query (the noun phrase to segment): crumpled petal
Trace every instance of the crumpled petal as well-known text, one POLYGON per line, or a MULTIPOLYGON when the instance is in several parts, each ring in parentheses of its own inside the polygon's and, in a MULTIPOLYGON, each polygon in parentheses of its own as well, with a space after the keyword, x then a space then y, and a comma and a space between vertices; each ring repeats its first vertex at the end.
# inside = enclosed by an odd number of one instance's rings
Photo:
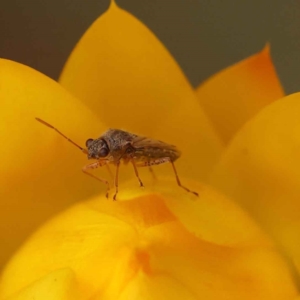
POLYGON ((120 201, 108 201, 103 197, 98 197, 86 202, 77 204, 49 222, 30 239, 15 256, 4 271, 0 287, 0 296, 7 296, 25 287, 37 278, 59 268, 69 267, 75 272, 80 294, 86 299, 108 300, 113 299, 204 299, 266 299, 283 300, 295 298, 297 293, 289 270, 270 242, 256 226, 251 219, 225 197, 205 186, 186 182, 189 186, 193 184, 197 190, 202 189, 200 198, 182 191, 169 180, 164 180, 162 186, 156 186, 150 194, 131 186, 134 182, 127 182, 125 190, 120 190, 120 201), (206 210, 206 215, 196 214, 190 216, 191 221, 182 219, 176 208, 175 202, 193 203, 206 210), (226 215, 218 221, 221 229, 212 227, 200 229, 196 219, 211 218, 221 215, 221 209, 226 215), (244 241, 231 231, 236 231, 232 226, 230 230, 228 224, 235 222, 245 233, 244 241), (179 190, 171 201, 165 191, 173 189, 179 190), (232 235, 234 242, 230 244, 220 235, 232 235), (210 208, 212 199, 216 204, 210 208))
POLYGON ((80 299, 77 288, 75 277, 73 272, 69 269, 61 269, 48 274, 35 282, 14 295, 5 300, 68 300, 73 300, 80 299))
POLYGON ((119 128, 176 145, 183 152, 184 158, 178 162, 180 173, 187 177, 204 179, 208 171, 218 158, 221 152, 221 144, 208 119, 201 108, 193 90, 177 64, 166 49, 158 40, 151 31, 129 13, 119 8, 113 1, 108 11, 94 22, 81 39, 73 51, 65 67, 60 79, 60 83, 90 107, 108 127, 119 128))
POLYGON ((0 266, 8 258, 33 229, 51 215, 77 200, 81 200, 91 195, 104 191, 104 187, 81 172, 81 168, 86 163, 86 156, 51 129, 36 121, 35 117, 41 118, 54 125, 79 144, 84 146, 86 138, 91 135, 95 135, 104 128, 92 112, 55 82, 38 72, 26 66, 11 61, 0 59, 0 96, 1 100, 0 121, 0 137, 1 141, 0 154, 1 159, 0 170, 0 238, 2 247, 0 253, 0 266))
POLYGON ((299 157, 300 149, 300 93, 296 93, 280 100, 263 109, 260 113, 244 126, 229 145, 220 162, 216 167, 211 176, 211 184, 233 198, 251 213, 259 222, 281 245, 290 256, 300 272, 300 249, 299 245, 300 227, 300 161, 299 157))
POLYGON ((262 51, 214 75, 203 84, 198 87, 196 91, 200 102, 204 110, 211 119, 214 125, 216 130, 223 140, 227 143, 243 124, 261 110, 265 106, 283 97, 284 93, 271 59, 268 44, 262 51))

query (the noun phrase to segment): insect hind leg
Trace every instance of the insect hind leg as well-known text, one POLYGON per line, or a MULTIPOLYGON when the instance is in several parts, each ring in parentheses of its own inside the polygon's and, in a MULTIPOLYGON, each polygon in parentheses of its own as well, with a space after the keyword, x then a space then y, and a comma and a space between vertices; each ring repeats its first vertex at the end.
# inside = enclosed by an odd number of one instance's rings
POLYGON ((199 196, 199 194, 198 193, 191 190, 182 185, 180 181, 179 177, 177 173, 177 171, 175 167, 174 162, 170 160, 170 162, 172 165, 173 170, 175 174, 176 180, 178 185, 182 188, 188 192, 192 193, 197 196, 199 196))
POLYGON ((161 158, 148 161, 143 163, 139 163, 138 166, 147 166, 151 167, 153 165, 157 165, 165 163, 171 163, 176 179, 178 186, 179 186, 188 192, 189 192, 197 196, 199 196, 199 194, 198 193, 193 191, 182 185, 180 180, 176 169, 174 163, 171 159, 170 157, 165 157, 161 158))

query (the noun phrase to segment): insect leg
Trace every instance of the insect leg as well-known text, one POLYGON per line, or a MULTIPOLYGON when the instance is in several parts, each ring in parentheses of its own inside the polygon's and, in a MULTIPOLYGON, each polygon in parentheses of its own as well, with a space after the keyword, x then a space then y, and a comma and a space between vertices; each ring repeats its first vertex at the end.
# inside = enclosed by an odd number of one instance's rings
POLYGON ((118 192, 118 182, 119 168, 120 162, 117 162, 116 167, 115 183, 115 193, 113 197, 113 200, 117 200, 116 199, 118 192))
POLYGON ((140 187, 144 187, 144 186, 139 176, 137 168, 134 160, 132 159, 131 158, 131 162, 133 166, 135 173, 136 176, 140 184, 140 187))
POLYGON ((109 164, 106 164, 107 169, 112 179, 114 178, 114 176, 109 166, 109 164))
POLYGON ((196 192, 190 190, 181 184, 180 180, 178 175, 174 164, 173 161, 170 160, 171 165, 172 163, 173 171, 174 171, 177 182, 177 184, 188 192, 190 192, 197 196, 198 196, 200 195, 196 192))
POLYGON ((153 179, 153 180, 157 180, 157 178, 154 172, 152 167, 150 166, 149 165, 149 170, 152 175, 153 179))
POLYGON ((87 165, 82 168, 82 171, 86 174, 95 179, 105 184, 106 184, 107 188, 106 193, 106 197, 107 199, 109 195, 110 185, 109 187, 109 182, 106 180, 98 177, 88 172, 89 169, 95 169, 103 165, 99 161, 87 165))
POLYGON ((188 192, 192 193, 197 196, 199 196, 200 195, 196 192, 190 190, 181 184, 180 180, 178 175, 174 164, 173 161, 171 161, 170 157, 162 157, 164 158, 160 158, 156 159, 146 162, 139 163, 138 166, 143 167, 141 166, 146 166, 157 165, 169 162, 170 164, 171 162, 172 166, 176 179, 177 183, 180 187, 184 189, 188 192))

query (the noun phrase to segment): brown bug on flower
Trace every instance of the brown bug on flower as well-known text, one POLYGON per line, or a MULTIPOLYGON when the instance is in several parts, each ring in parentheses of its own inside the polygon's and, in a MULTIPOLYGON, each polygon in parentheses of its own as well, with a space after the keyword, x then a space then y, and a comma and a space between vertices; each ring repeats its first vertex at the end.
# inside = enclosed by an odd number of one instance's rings
POLYGON ((83 167, 82 171, 86 174, 102 182, 107 186, 106 196, 108 199, 109 188, 110 190, 109 182, 94 175, 88 172, 88 170, 97 168, 105 165, 112 164, 116 165, 115 184, 115 193, 112 200, 115 200, 118 193, 118 178, 120 162, 122 161, 126 164, 130 162, 133 166, 135 174, 139 182, 141 187, 144 187, 138 173, 137 167, 143 167, 162 164, 165 163, 171 163, 178 185, 187 191, 197 196, 198 196, 198 193, 190 190, 182 185, 179 179, 176 169, 173 162, 179 158, 181 154, 175 146, 160 141, 137 135, 117 129, 110 129, 96 139, 88 139, 86 142, 86 149, 81 147, 66 136, 56 128, 48 123, 38 118, 35 119, 54 130, 78 148, 84 153, 88 155, 88 159, 95 159, 96 161, 83 167))

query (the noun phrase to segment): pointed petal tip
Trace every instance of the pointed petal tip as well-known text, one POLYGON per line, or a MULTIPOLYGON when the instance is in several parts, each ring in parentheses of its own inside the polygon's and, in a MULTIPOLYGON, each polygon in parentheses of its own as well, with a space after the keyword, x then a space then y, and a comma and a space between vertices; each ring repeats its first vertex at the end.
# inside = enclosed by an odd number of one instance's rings
POLYGON ((116 7, 117 5, 115 1, 116 0, 111 0, 110 3, 109 8, 116 7))
POLYGON ((264 53, 269 55, 271 50, 271 45, 269 41, 265 43, 265 45, 261 51, 261 53, 264 53))

